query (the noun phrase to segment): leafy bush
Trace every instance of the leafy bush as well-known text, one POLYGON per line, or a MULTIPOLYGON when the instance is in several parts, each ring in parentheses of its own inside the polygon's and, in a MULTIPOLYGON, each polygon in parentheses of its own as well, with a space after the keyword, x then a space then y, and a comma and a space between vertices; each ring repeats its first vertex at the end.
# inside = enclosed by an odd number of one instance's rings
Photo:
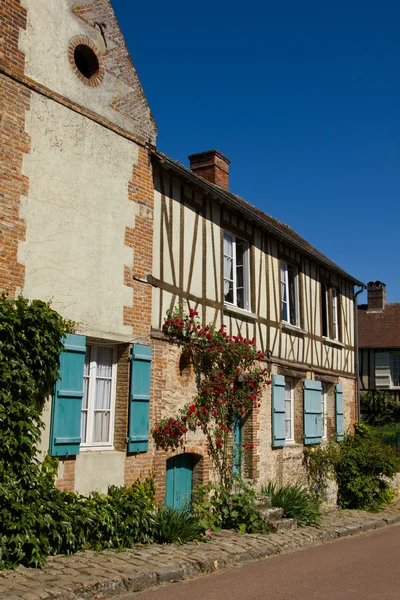
POLYGON ((319 504, 327 499, 327 492, 330 480, 335 477, 335 468, 340 447, 335 439, 330 439, 328 444, 313 446, 308 446, 304 448, 303 455, 303 464, 305 465, 310 493, 319 504))
POLYGON ((192 515, 189 506, 185 506, 179 509, 175 509, 168 507, 160 507, 155 517, 154 534, 154 541, 161 543, 183 543, 201 538, 205 531, 204 527, 196 516, 192 515))
POLYGON ((344 508, 351 508, 375 511, 384 504, 390 502, 393 497, 393 493, 390 485, 385 478, 393 477, 400 468, 400 462, 390 447, 383 445, 365 428, 358 428, 358 434, 354 436, 346 435, 341 445, 336 466, 336 474, 339 490, 339 503, 344 508))
POLYGON ((321 519, 320 502, 303 486, 294 484, 290 484, 281 486, 271 482, 262 487, 262 494, 271 498, 272 506, 283 508, 285 517, 296 519, 298 525, 318 525, 321 519))
POLYGON ((361 406, 363 414, 363 420, 371 425, 378 426, 394 424, 399 420, 400 414, 400 408, 396 400, 389 392, 381 391, 372 391, 370 392, 361 392, 360 397, 361 406))
POLYGON ((98 550, 106 548, 111 549, 120 549, 132 547, 136 542, 149 543, 153 540, 155 521, 154 515, 155 507, 154 489, 150 479, 143 482, 137 481, 130 488, 110 486, 107 495, 94 492, 84 501, 84 507, 93 522, 87 536, 87 541, 91 548, 98 550))
POLYGON ((240 480, 235 477, 235 488, 232 490, 227 490, 224 486, 208 484, 207 486, 199 486, 196 492, 192 505, 193 512, 200 519, 200 523, 205 529, 210 528, 214 530, 223 529, 233 529, 245 533, 267 532, 267 527, 265 523, 258 514, 255 502, 256 495, 253 489, 240 480))

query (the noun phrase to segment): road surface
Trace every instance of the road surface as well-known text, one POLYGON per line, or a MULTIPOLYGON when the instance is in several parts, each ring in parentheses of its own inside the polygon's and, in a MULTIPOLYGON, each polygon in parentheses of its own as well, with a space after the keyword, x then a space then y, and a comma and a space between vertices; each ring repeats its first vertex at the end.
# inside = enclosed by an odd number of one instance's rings
POLYGON ((285 555, 272 557, 235 568, 220 571, 185 582, 164 585, 145 592, 120 596, 117 600, 294 600, 400 600, 400 526, 393 526, 372 533, 344 539, 309 549, 285 555))

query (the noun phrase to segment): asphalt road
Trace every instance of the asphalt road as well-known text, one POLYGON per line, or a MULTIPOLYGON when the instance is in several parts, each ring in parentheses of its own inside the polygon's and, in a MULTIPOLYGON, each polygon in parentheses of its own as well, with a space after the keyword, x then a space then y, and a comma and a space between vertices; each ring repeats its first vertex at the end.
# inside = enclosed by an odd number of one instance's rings
POLYGON ((240 567, 224 570, 186 582, 170 584, 145 592, 121 596, 118 600, 287 600, 308 600, 312 599, 325 600, 400 600, 400 526, 394 526, 368 534, 344 539, 309 549, 286 555, 272 557, 240 567))

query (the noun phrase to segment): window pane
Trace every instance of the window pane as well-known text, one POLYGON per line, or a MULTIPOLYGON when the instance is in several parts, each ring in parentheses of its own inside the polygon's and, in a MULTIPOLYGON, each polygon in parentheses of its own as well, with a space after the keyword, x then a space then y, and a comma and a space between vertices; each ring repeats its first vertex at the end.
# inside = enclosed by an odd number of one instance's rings
POLYGON ((289 303, 290 323, 297 326, 297 280, 296 278, 297 274, 297 270, 295 266, 288 265, 288 276, 289 298, 289 303))
POLYGON ((97 347, 97 377, 111 377, 112 372, 113 348, 104 347, 97 347))
POLYGON ((224 282, 225 292, 225 301, 231 303, 233 303, 234 299, 233 294, 233 282, 227 281, 224 282))
POLYGON ((400 386, 400 355, 394 354, 392 356, 392 378, 393 386, 398 387, 400 386))
POLYGON ((109 439, 110 412, 96 411, 94 414, 94 421, 93 442, 100 443, 98 442, 108 443, 109 439))
POLYGON ((321 286, 321 294, 322 316, 322 335, 326 337, 328 336, 328 327, 327 314, 328 316, 327 307, 327 289, 326 284, 322 283, 321 286))
POLYGON ((286 380, 285 383, 285 433, 286 439, 292 439, 293 437, 292 409, 292 403, 293 399, 292 394, 292 380, 286 380))
POLYGON ((229 280, 233 280, 233 259, 229 257, 225 256, 224 257, 224 278, 229 280))
POLYGON ((224 233, 224 254, 229 257, 233 258, 233 236, 230 235, 226 233, 224 233))
POLYGON ((111 379, 97 379, 96 382, 95 408, 96 409, 109 409, 111 404, 111 379))
POLYGON ((91 358, 91 347, 87 346, 86 350, 84 366, 83 395, 82 403, 81 422, 81 430, 80 434, 81 438, 81 443, 86 443, 87 439, 87 411, 88 407, 89 385, 90 362, 91 358))

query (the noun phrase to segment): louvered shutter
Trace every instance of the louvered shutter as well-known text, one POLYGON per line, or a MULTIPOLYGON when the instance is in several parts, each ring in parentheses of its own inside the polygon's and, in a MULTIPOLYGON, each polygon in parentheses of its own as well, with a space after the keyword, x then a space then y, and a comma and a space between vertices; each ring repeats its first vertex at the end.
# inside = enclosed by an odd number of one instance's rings
POLYGON ((152 351, 151 347, 134 343, 132 351, 131 371, 130 394, 129 428, 128 439, 128 452, 132 453, 148 452, 149 428, 150 390, 152 351))
POLYGON ((232 473, 235 475, 240 475, 241 471, 242 453, 242 419, 240 415, 237 415, 234 420, 233 429, 233 446, 232 469, 232 473))
POLYGON ((308 445, 321 443, 323 431, 322 416, 322 385, 320 381, 306 380, 304 382, 304 444, 308 445))
POLYGON ((65 351, 60 354, 60 379, 55 383, 52 404, 50 439, 50 446, 49 453, 53 456, 71 456, 79 454, 81 438, 80 434, 83 391, 83 378, 86 347, 86 336, 67 334, 64 340, 65 351))
POLYGON ((281 375, 272 375, 272 447, 282 447, 285 443, 286 436, 285 431, 285 378, 281 375))
POLYGON ((344 435, 343 404, 343 390, 341 385, 337 384, 335 389, 336 405, 336 428, 337 440, 339 441, 343 440, 344 435))
POLYGON ((375 389, 385 389, 390 388, 391 383, 390 372, 390 356, 389 352, 375 352, 375 389))

